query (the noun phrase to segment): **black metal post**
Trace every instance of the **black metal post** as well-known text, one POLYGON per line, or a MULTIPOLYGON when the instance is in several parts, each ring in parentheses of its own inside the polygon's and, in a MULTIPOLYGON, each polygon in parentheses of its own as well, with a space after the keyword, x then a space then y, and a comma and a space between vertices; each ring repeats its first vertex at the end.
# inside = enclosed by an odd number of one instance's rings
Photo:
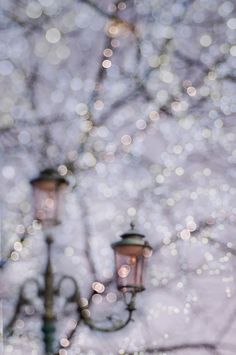
POLYGON ((44 306, 43 323, 42 328, 45 351, 45 355, 53 355, 54 351, 55 335, 56 328, 55 327, 54 301, 54 278, 52 265, 51 260, 51 245, 53 241, 52 237, 47 237, 46 241, 47 243, 47 264, 46 269, 44 275, 44 291, 43 289, 44 306))

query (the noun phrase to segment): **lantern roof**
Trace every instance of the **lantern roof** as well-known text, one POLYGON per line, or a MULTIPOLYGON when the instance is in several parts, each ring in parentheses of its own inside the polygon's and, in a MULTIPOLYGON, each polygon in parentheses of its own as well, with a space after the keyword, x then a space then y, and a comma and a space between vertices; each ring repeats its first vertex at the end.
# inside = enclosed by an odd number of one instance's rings
POLYGON ((146 238, 144 237, 146 236, 135 228, 135 225, 132 221, 130 224, 130 229, 126 232, 121 235, 121 238, 124 239, 132 237, 146 238))
POLYGON ((58 173, 56 169, 52 168, 47 168, 43 170, 42 170, 37 177, 31 180, 30 182, 32 185, 38 182, 43 181, 54 181, 60 185, 60 184, 64 184, 69 185, 69 182, 62 176, 58 173))
POLYGON ((130 225, 130 229, 119 237, 121 237, 121 240, 112 244, 112 248, 115 249, 116 247, 123 246, 133 245, 147 247, 151 249, 151 247, 148 242, 144 240, 145 236, 144 234, 138 231, 135 227, 134 223, 132 222, 130 225))

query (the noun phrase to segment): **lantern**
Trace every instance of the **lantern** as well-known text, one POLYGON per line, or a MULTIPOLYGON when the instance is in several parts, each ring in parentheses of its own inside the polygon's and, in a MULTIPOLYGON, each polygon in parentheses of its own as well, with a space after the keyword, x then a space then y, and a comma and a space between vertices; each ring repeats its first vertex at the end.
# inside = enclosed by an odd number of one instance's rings
POLYGON ((30 181, 33 188, 35 217, 38 220, 45 226, 52 226, 60 223, 60 217, 62 210, 64 190, 68 183, 66 179, 60 175, 59 175, 57 171, 53 169, 45 169, 40 173, 38 177, 30 181))
POLYGON ((148 242, 144 240, 145 236, 134 229, 134 224, 131 223, 131 229, 127 232, 121 235, 121 240, 117 242, 112 244, 115 254, 116 271, 117 285, 118 289, 124 292, 139 292, 144 290, 143 281, 143 273, 145 260, 152 255, 152 249, 148 242))

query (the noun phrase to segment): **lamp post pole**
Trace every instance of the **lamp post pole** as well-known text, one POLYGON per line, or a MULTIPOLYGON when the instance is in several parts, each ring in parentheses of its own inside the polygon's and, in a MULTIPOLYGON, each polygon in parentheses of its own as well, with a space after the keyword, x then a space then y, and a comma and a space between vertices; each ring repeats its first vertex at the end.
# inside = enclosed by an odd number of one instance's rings
POLYGON ((46 241, 47 245, 47 262, 46 269, 44 275, 44 288, 43 292, 44 304, 43 324, 42 327, 43 337, 46 355, 53 355, 54 347, 55 339, 54 341, 56 328, 55 327, 54 301, 54 295, 55 291, 54 286, 54 280, 53 269, 51 259, 51 246, 53 241, 51 237, 47 237, 46 241))

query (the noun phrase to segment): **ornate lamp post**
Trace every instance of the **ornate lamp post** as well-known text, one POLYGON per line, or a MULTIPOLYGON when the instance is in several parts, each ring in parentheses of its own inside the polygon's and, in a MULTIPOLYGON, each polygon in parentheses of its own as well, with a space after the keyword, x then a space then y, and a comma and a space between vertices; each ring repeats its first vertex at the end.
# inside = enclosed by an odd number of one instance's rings
MULTIPOLYGON (((131 293, 130 301, 126 303, 127 317, 123 320, 115 320, 111 316, 108 326, 101 327, 92 320, 88 308, 88 304, 85 305, 82 300, 79 286, 77 282, 72 276, 62 275, 58 282, 55 282, 52 260, 52 246, 53 240, 49 235, 46 239, 47 251, 47 261, 42 283, 37 279, 29 279, 21 286, 18 300, 14 314, 5 329, 6 333, 10 334, 19 315, 22 311, 24 306, 29 304, 33 305, 34 300, 28 299, 25 295, 25 288, 28 283, 35 283, 37 290, 37 296, 42 300, 44 307, 41 315, 42 321, 42 329, 45 352, 46 355, 58 354, 59 348, 55 346, 56 316, 54 306, 55 298, 60 296, 63 283, 67 280, 71 282, 73 286, 73 293, 69 296, 65 296, 65 306, 72 303, 76 305, 78 324, 82 322, 92 329, 103 332, 112 332, 117 331, 123 328, 131 321, 133 313, 135 309, 135 296, 137 292, 144 290, 143 281, 143 268, 145 260, 151 255, 151 248, 148 242, 144 241, 144 235, 135 230, 132 223, 131 228, 128 232, 123 234, 120 241, 111 244, 115 252, 117 283, 118 289, 124 293, 131 293)), ((68 185, 67 181, 52 169, 47 169, 42 172, 37 179, 30 181, 33 187, 35 199, 35 215, 42 223, 44 227, 53 225, 60 222, 58 212, 62 201, 60 194, 63 188, 68 185)))

